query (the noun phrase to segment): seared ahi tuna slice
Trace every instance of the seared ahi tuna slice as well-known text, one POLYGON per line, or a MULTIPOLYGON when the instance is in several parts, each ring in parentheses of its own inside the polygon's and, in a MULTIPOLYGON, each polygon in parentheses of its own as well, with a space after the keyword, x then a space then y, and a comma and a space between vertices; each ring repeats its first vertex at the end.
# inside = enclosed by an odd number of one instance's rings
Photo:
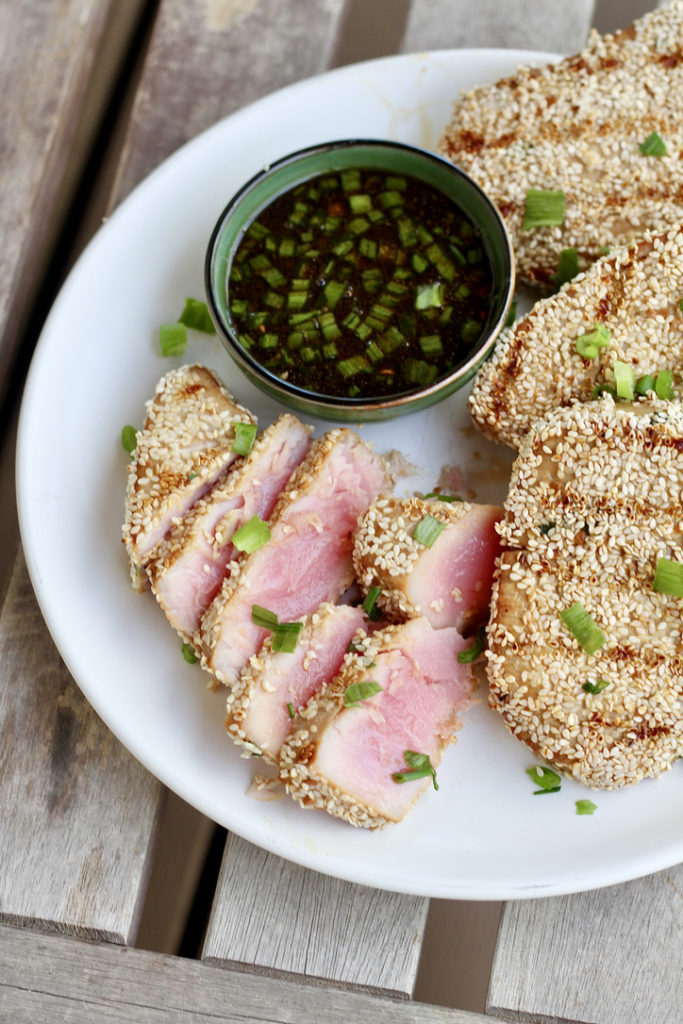
POLYGON ((366 592, 373 586, 380 587, 378 605, 394 619, 424 615, 435 629, 452 626, 465 633, 487 618, 495 561, 501 548, 495 527, 504 511, 496 506, 413 498, 402 499, 390 497, 380 499, 372 505, 361 519, 354 542, 354 565, 358 579, 366 592))
POLYGON ((212 372, 198 364, 174 370, 159 380, 154 398, 148 404, 144 427, 137 435, 137 446, 129 469, 123 537, 131 563, 132 580, 137 589, 145 589, 146 581, 142 570, 155 546, 167 535, 175 518, 182 516, 212 485, 238 456, 232 449, 235 422, 254 422, 251 414, 235 402, 212 372))
POLYGON ((241 674, 227 701, 226 728, 236 741, 261 754, 272 763, 276 763, 279 750, 291 727, 294 715, 322 685, 330 681, 339 670, 351 640, 364 625, 365 617, 362 609, 346 605, 326 604, 305 619, 294 652, 273 652, 271 638, 266 638, 258 654, 252 657, 248 666, 241 674))
POLYGON ((173 527, 168 537, 155 549, 147 569, 154 593, 172 625, 188 640, 192 640, 205 611, 219 590, 231 561, 240 555, 232 543, 234 532, 255 515, 265 520, 270 516, 280 494, 292 473, 305 457, 310 447, 310 430, 293 416, 286 413, 264 431, 244 460, 239 460, 226 476, 173 527))
POLYGON ((268 632, 252 622, 252 606, 259 605, 276 614, 281 622, 296 620, 316 610, 323 602, 337 600, 353 579, 352 553, 353 535, 358 519, 387 483, 382 461, 349 429, 335 429, 313 443, 310 453, 293 476, 277 504, 270 522, 271 536, 265 545, 242 560, 205 613, 201 628, 203 663, 221 683, 233 685, 253 654, 257 652, 268 632))
POLYGON ((379 631, 365 642, 365 654, 349 655, 337 677, 306 708, 280 751, 280 777, 288 791, 301 804, 327 810, 357 826, 376 828, 401 820, 420 795, 432 784, 431 776, 402 782, 395 781, 394 774, 407 771, 405 751, 426 755, 435 769, 459 725, 458 712, 466 707, 473 691, 473 673, 470 664, 459 664, 457 654, 468 644, 453 627, 434 631, 424 617, 379 631), (382 689, 361 701, 349 687, 366 682, 376 683, 382 689))

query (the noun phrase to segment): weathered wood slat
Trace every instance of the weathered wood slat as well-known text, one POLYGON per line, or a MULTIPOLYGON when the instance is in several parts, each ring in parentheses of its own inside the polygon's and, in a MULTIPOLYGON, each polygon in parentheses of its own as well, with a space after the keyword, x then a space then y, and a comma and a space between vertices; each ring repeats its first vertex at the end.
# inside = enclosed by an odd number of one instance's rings
POLYGON ((508 903, 504 908, 488 996, 487 1011, 510 1021, 533 1022, 590 1022, 594 1024, 679 1024, 683 1019, 683 864, 671 869, 622 885, 566 897, 508 903))
POLYGON ((401 48, 402 52, 453 47, 499 47, 543 50, 553 52, 569 53, 580 49, 584 44, 593 19, 595 0, 574 0, 559 4, 545 4, 532 0, 412 0, 401 48))
POLYGON ((0 4, 0 123, 2 127, 2 186, 0 201, 0 399, 4 393, 20 335, 49 253, 76 179, 82 168, 120 58, 108 51, 106 61, 102 59, 101 42, 112 17, 121 29, 123 50, 141 0, 66 0, 57 4, 50 0, 0 4), (92 75, 94 62, 99 59, 97 81, 93 86, 92 75))
POLYGON ((133 941, 162 788, 118 742, 89 707, 58 656, 37 607, 23 559, 18 558, 0 620, 0 664, 3 670, 0 691, 0 732, 4 738, 0 753, 1 826, 0 838, 0 920, 118 942, 133 941))
POLYGON ((122 167, 114 192, 118 201, 154 166, 197 133, 246 104, 278 88, 327 69, 336 44, 338 29, 344 14, 346 0, 297 0, 296 4, 270 0, 166 0, 160 8, 133 113, 132 125, 124 151, 122 167))
POLYGON ((331 878, 286 862, 231 835, 225 853, 203 954, 208 961, 253 966, 287 974, 296 974, 409 997, 413 990, 428 907, 428 900, 370 889, 331 878))
POLYGON ((56 1020, 77 1024, 88 1024, 101 1020, 114 1020, 134 1024, 206 1024, 210 1021, 225 1021, 234 1024, 276 1024, 350 1024, 464 1024, 495 1024, 490 1017, 354 992, 323 985, 313 986, 271 977, 246 974, 190 960, 110 946, 98 946, 56 936, 32 935, 20 929, 0 927, 0 1017, 15 1024, 51 1024, 56 1020))

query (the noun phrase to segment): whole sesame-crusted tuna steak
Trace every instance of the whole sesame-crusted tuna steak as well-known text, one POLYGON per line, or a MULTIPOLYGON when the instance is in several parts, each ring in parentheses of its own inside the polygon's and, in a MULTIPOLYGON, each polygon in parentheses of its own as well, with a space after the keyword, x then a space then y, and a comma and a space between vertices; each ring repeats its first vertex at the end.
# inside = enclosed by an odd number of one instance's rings
POLYGON ((488 636, 487 671, 490 687, 489 704, 499 712, 512 732, 543 758, 590 787, 617 788, 663 772, 683 753, 683 599, 660 590, 654 579, 662 558, 683 566, 683 410, 679 403, 653 400, 625 407, 607 396, 597 401, 558 410, 538 421, 526 439, 515 463, 501 531, 505 550, 495 580, 488 636))
POLYGON ((453 116, 440 141, 440 151, 468 173, 487 191, 505 218, 514 245, 519 279, 550 285, 563 249, 575 248, 580 259, 593 261, 607 248, 640 238, 645 230, 683 222, 683 165, 679 157, 683 146, 683 2, 673 2, 647 14, 627 30, 602 37, 593 30, 583 52, 541 69, 522 68, 494 85, 479 87, 463 95, 454 105, 453 116), (524 229, 527 190, 564 192, 564 214, 561 223, 524 229), (640 147, 655 131, 666 147, 666 156, 648 156, 640 147))
POLYGON ((252 751, 262 754, 267 761, 276 763, 281 746, 292 726, 295 716, 312 695, 337 674, 354 635, 365 636, 361 632, 366 621, 363 609, 347 605, 334 605, 327 603, 305 618, 295 650, 291 652, 272 651, 272 637, 266 638, 258 654, 254 655, 232 689, 227 701, 226 728, 232 737, 252 751))
POLYGON ((302 805, 323 809, 359 827, 378 828, 401 819, 433 781, 429 771, 400 783, 393 775, 412 772, 405 754, 426 755, 435 770, 459 726, 458 712, 466 708, 474 688, 471 665, 458 663, 457 655, 467 644, 454 627, 434 631, 424 617, 381 630, 365 641, 363 651, 347 655, 339 675, 307 705, 280 751, 280 777, 289 793, 302 805), (374 694, 363 699, 358 697, 358 685, 374 682, 374 694))
POLYGON ((232 449, 235 422, 255 422, 250 413, 235 402, 215 375, 203 366, 193 365, 173 370, 160 379, 153 399, 148 403, 144 428, 137 433, 137 444, 128 473, 123 538, 131 564, 131 578, 136 589, 145 589, 147 582, 143 570, 155 547, 168 534, 174 521, 185 513, 216 481, 239 456, 232 449))
POLYGON ((382 461, 349 429, 337 428, 314 442, 308 456, 296 471, 277 503, 270 521, 271 536, 265 545, 244 558, 207 610, 201 626, 203 663, 219 681, 232 686, 268 632, 252 621, 252 607, 257 604, 276 614, 280 622, 296 620, 314 611, 324 602, 337 600, 353 580, 352 552, 353 534, 359 517, 388 483, 382 461))
POLYGON ((269 517, 290 476, 306 455, 310 447, 310 429, 293 416, 284 413, 257 439, 247 457, 238 461, 223 480, 215 485, 172 529, 170 534, 154 551, 147 568, 153 591, 170 622, 188 641, 192 641, 205 611, 218 592, 233 560, 238 560, 240 553, 231 542, 235 532, 255 515, 265 520, 269 517))
POLYGON ((502 507, 412 498, 380 497, 368 510, 360 521, 354 543, 354 565, 358 580, 366 593, 373 586, 380 587, 377 604, 394 619, 425 616, 435 629, 454 625, 460 632, 468 632, 488 617, 494 565, 501 546, 494 526, 502 516, 502 507))
POLYGON ((683 371, 683 316, 680 305, 683 294, 683 228, 678 226, 667 232, 613 251, 563 287, 560 293, 537 302, 528 314, 502 334, 489 361, 483 365, 475 379, 470 399, 470 411, 477 427, 494 440, 518 448, 534 420, 558 406, 566 405, 573 399, 590 400, 597 385, 614 383, 613 361, 632 363, 637 377, 673 369, 675 388, 680 388, 683 371), (577 349, 577 339, 596 330, 601 330, 600 345, 591 358, 584 358, 577 349))

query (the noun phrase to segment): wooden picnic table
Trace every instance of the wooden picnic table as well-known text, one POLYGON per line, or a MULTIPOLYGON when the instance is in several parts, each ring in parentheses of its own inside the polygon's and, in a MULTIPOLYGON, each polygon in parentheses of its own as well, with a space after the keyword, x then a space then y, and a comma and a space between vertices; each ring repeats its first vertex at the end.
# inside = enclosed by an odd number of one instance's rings
MULTIPOLYGON (((568 53, 580 47, 601 9, 590 0, 541 5, 535 0, 233 0, 33 0, 0 6, 3 195, 0 201, 0 385, 3 401, 2 611, 0 629, 1 808, 0 855, 0 1019, 14 1022, 119 1020, 128 1022, 271 1021, 416 1021, 467 1024, 494 1020, 628 1024, 681 1024, 683 1010, 683 866, 607 889, 567 896, 493 904, 457 904, 366 888, 287 863, 221 830, 173 796, 129 754, 89 707, 60 659, 41 617, 21 553, 11 497, 14 424, 23 375, 48 305, 70 264, 103 215, 177 147, 220 118, 274 90, 353 58, 442 47, 503 46, 568 53)), ((638 14, 653 4, 633 5, 638 14)))

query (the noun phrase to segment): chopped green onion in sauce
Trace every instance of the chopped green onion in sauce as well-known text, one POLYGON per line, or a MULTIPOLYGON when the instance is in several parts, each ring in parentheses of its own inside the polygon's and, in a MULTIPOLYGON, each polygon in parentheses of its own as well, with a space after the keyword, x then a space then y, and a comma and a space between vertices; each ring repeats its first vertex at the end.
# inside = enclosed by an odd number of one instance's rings
POLYGON ((238 454, 244 456, 248 455, 253 445, 257 431, 257 424, 240 422, 234 422, 234 438, 232 446, 232 450, 238 454))
POLYGON ((616 393, 617 397, 626 401, 633 401, 635 396, 635 374, 632 365, 618 360, 613 360, 613 370, 615 379, 616 393))
POLYGON ((536 785, 541 788, 535 790, 533 795, 541 795, 560 791, 561 787, 561 779, 559 775, 550 768, 540 765, 526 769, 526 773, 536 785))
POLYGON ((593 655, 606 643, 606 637, 597 625, 592 617, 578 600, 560 613, 560 617, 567 628, 582 647, 586 654, 593 655))
POLYGON ((523 230, 529 230, 536 227, 561 225, 564 221, 565 209, 565 192, 556 190, 548 190, 528 189, 526 195, 524 217, 522 226, 523 230))
POLYGON ((597 809, 597 805, 589 799, 581 799, 576 801, 576 811, 577 815, 592 815, 597 809))
POLYGON ((485 627, 481 626, 478 630, 474 641, 470 646, 459 651, 457 657, 458 662, 462 664, 471 663, 477 660, 484 648, 485 634, 485 627))
POLYGON ((382 687, 376 682, 371 680, 352 684, 347 687, 344 694, 344 706, 348 708, 359 708, 361 702, 373 696, 382 691, 382 687))
POLYGON ((413 532, 413 536, 415 540, 430 549, 440 534, 445 528, 445 524, 431 515, 425 515, 416 525, 413 532))
POLYGON ((162 355, 166 357, 183 355, 187 347, 187 333, 185 325, 181 323, 162 324, 159 330, 159 338, 162 355))
POLYGON ((677 597, 683 597, 683 564, 667 558, 660 557, 657 561, 653 582, 653 589, 657 592, 677 597))
POLYGON ((435 188, 409 176, 396 176, 377 169, 352 169, 316 176, 278 195, 247 228, 235 252, 227 282, 229 314, 238 341, 254 360, 275 376, 309 392, 346 398, 398 395, 436 382, 466 360, 486 329, 493 291, 492 271, 482 234, 467 215, 435 188), (401 188, 388 185, 398 179, 401 188))
POLYGON ((287 703, 287 708, 289 715, 290 719, 294 720, 295 716, 295 712, 293 704, 290 702, 287 703))
POLYGON ((240 551, 250 554, 265 545, 270 538, 271 534, 269 526, 258 515, 254 515, 249 520, 236 530, 232 537, 232 544, 240 551))
POLYGON ((437 782, 436 771, 432 765, 428 754, 407 750, 403 752, 406 764, 410 770, 403 772, 396 772, 392 774, 393 780, 398 783, 403 783, 431 776, 435 791, 439 789, 437 782))
POLYGON ((582 684, 582 689, 587 693, 595 695, 600 693, 610 685, 610 681, 600 677, 595 683, 588 681, 582 684))
POLYGON ((381 592, 380 586, 371 586, 368 591, 362 605, 363 609, 371 621, 375 621, 379 619, 381 615, 381 611, 377 605, 377 599, 381 592))
POLYGON ((661 157, 667 154, 667 150, 666 145, 660 135, 654 130, 639 146, 640 153, 647 156, 661 157))
POLYGON ((578 254, 576 248, 568 248, 561 251, 556 272, 551 278, 552 282, 558 290, 566 283, 573 279, 579 273, 578 254))
POLYGON ((192 298, 186 298, 185 306, 179 318, 178 322, 183 324, 187 327, 209 334, 216 334, 215 327, 212 320, 207 306, 205 302, 192 298))
POLYGON ((576 340, 575 346, 578 354, 586 359, 592 360, 598 357, 599 350, 607 346, 610 338, 610 333, 608 329, 599 324, 594 324, 593 329, 579 336, 576 340))
POLYGON ((132 455, 137 446, 137 431, 132 425, 126 425, 122 428, 121 435, 121 443, 128 455, 132 455))
POLYGON ((182 653, 185 661, 191 664, 195 664, 199 660, 196 652, 194 648, 190 643, 184 642, 182 645, 182 653))

